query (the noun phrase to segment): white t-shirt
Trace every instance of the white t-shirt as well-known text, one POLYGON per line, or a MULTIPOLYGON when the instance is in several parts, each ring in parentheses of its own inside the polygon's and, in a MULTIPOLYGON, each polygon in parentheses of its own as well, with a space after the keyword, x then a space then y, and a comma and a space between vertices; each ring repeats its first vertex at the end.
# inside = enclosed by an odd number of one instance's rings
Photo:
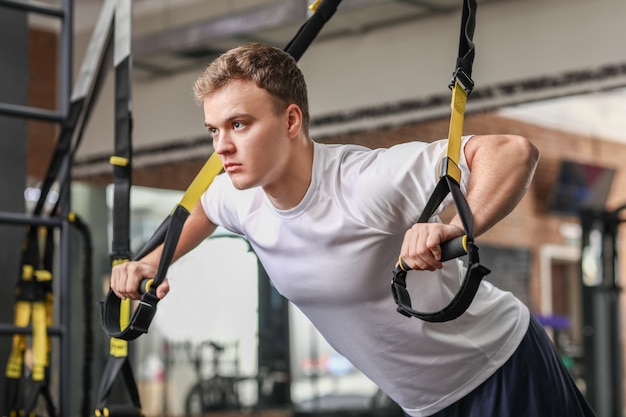
MULTIPOLYGON (((462 398, 493 374, 515 351, 528 327, 529 311, 517 298, 483 280, 470 309, 455 321, 441 323, 430 323, 398 314, 390 289, 391 272, 397 261, 404 233, 417 220, 440 176, 439 164, 446 151, 447 140, 431 143, 413 142, 375 150, 353 145, 327 145, 315 143, 311 185, 302 201, 291 210, 277 210, 266 197, 262 189, 236 190, 226 175, 219 175, 202 198, 203 208, 211 221, 247 238, 278 291, 302 310, 332 346, 349 360, 413 417, 431 415, 462 398)), ((438 272, 408 271, 407 283, 414 310, 434 311, 446 306, 457 292, 465 273, 461 260, 444 262, 444 268, 438 272)), ((469 169, 461 151, 462 189, 466 191, 469 169)), ((449 195, 443 205, 453 203, 449 195)), ((482 263, 489 267, 489 260, 481 259, 482 263)))

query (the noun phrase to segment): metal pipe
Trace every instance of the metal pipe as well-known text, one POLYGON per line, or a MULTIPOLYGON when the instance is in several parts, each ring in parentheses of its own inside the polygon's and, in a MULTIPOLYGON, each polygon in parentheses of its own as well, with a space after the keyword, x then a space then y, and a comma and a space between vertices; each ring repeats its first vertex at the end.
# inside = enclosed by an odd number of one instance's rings
MULTIPOLYGON (((70 261, 71 244, 70 227, 68 218, 71 208, 71 166, 73 162, 73 153, 70 151, 64 155, 62 166, 58 174, 60 183, 67 186, 66 192, 60 194, 59 211, 61 222, 60 235, 59 272, 60 276, 59 291, 59 300, 61 300, 59 310, 59 320, 64 330, 63 337, 60 338, 60 349, 59 402, 58 407, 60 416, 66 416, 70 415, 72 400, 72 387, 79 385, 72 384, 71 367, 72 352, 71 327, 71 308, 72 300, 71 296, 70 261)), ((72 92, 73 34, 73 0, 62 0, 62 6, 65 19, 61 33, 61 45, 59 70, 60 74, 59 85, 60 111, 65 120, 69 118, 69 110, 72 92)))
POLYGON ((21 213, 11 212, 0 212, 0 224, 17 225, 32 225, 43 226, 56 227, 61 226, 62 222, 60 218, 56 217, 51 218, 38 216, 34 216, 21 213))
MULTIPOLYGON (((23 327, 7 324, 0 323, 0 336, 8 336, 16 334, 21 334, 28 335, 32 334, 32 326, 23 327)), ((63 327, 53 326, 47 327, 47 334, 53 336, 61 336, 64 332, 63 327)))
POLYGON ((8 103, 0 103, 0 114, 17 117, 26 118, 31 118, 54 122, 62 122, 64 119, 64 115, 56 111, 25 106, 8 103))
POLYGON ((59 67, 59 105, 60 113, 65 120, 68 116, 73 78, 73 24, 74 20, 73 15, 73 0, 63 0, 62 7, 65 18, 61 30, 60 38, 59 67))
POLYGON ((13 0, 0 0, 0 7, 2 6, 11 7, 17 9, 33 12, 45 15, 58 17, 60 18, 64 18, 65 14, 64 10, 60 8, 40 2, 35 1, 13 0))

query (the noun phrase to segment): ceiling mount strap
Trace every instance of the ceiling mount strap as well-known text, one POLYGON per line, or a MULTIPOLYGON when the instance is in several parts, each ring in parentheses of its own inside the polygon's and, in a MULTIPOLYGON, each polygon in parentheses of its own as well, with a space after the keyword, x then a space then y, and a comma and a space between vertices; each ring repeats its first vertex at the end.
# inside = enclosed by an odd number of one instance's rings
POLYGON ((473 40, 475 24, 476 0, 464 0, 457 63, 450 86, 452 90, 450 127, 449 128, 447 153, 442 162, 442 170, 439 182, 430 197, 417 223, 427 222, 450 192, 466 235, 441 244, 442 262, 467 254, 468 258, 468 268, 460 289, 447 306, 436 312, 420 312, 413 309, 406 284, 406 275, 410 269, 401 258, 393 272, 391 287, 392 294, 397 306, 397 311, 408 317, 415 317, 428 322, 444 322, 456 319, 464 313, 471 304, 483 277, 491 272, 479 263, 478 248, 474 243, 472 212, 460 188, 461 180, 461 171, 459 167, 463 125, 466 101, 474 86, 471 76, 475 52, 473 40))

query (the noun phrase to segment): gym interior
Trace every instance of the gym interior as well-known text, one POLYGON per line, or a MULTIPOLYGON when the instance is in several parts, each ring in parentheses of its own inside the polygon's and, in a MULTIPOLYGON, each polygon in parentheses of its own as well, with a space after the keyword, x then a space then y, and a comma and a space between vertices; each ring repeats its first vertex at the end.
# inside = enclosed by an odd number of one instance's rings
MULTIPOLYGON (((274 290, 269 277, 244 238, 221 229, 168 270, 173 291, 160 303, 147 332, 130 341, 110 337, 101 326, 101 306, 107 296, 112 259, 119 251, 138 254, 176 207, 214 149, 190 89, 197 75, 223 51, 253 41, 284 47, 328 2, 335 5, 298 59, 309 88, 312 139, 325 143, 352 143, 378 148, 415 140, 428 142, 448 137, 451 115, 449 83, 455 69, 464 2, 460 0, 352 0, 315 2, 302 0, 0 0, 0 119, 1 145, 0 262, 5 272, 0 280, 0 352, 3 416, 18 412, 47 416, 335 416, 403 416, 397 406, 321 337, 313 325, 274 290), (46 283, 25 298, 24 281, 46 283), (36 255, 41 266, 25 270, 26 257, 36 255)), ((493 284, 519 297, 547 329, 561 357, 599 417, 625 416, 622 305, 626 171, 620 168, 626 157, 626 26, 626 3, 619 0, 479 0, 476 12, 473 88, 465 106, 464 134, 512 133, 529 138, 542 155, 529 191, 511 214, 476 240, 484 263, 499 277, 493 284)))

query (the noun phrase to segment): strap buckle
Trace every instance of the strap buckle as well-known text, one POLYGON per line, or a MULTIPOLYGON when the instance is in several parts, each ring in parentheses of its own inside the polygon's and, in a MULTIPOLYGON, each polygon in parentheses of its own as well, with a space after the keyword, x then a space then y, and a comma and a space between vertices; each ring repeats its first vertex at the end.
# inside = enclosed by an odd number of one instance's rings
POLYGON ((459 67, 454 71, 452 79, 448 87, 452 90, 454 87, 455 83, 459 83, 468 96, 472 91, 474 87, 474 83, 471 77, 462 67, 459 67))

